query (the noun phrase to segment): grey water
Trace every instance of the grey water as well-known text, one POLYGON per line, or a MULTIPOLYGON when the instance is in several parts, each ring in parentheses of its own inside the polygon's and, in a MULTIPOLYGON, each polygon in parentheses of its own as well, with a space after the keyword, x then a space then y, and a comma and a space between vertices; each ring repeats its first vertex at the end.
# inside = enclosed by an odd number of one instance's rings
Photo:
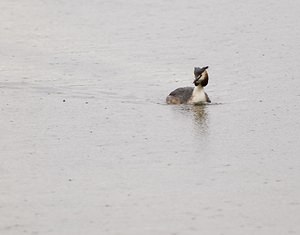
POLYGON ((0 5, 0 132, 0 234, 7 234, 177 234, 299 234, 300 199, 300 143, 300 81, 300 54, 300 3, 296 1, 189 1, 104 0, 10 1, 1 0, 0 5), (165 98, 175 87, 192 86, 194 66, 207 66, 210 79, 206 91, 213 103, 207 105, 165 105, 165 98))

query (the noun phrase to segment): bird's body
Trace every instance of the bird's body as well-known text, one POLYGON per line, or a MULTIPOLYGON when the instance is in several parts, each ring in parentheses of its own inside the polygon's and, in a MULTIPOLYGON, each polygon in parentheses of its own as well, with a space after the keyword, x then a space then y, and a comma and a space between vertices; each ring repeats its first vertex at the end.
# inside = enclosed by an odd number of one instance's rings
POLYGON ((173 91, 167 96, 166 101, 169 104, 192 104, 209 103, 211 102, 208 96, 205 92, 203 88, 205 86, 208 84, 208 74, 206 70, 208 68, 207 66, 202 68, 196 67, 194 70, 195 79, 194 81, 195 87, 184 87, 178 88, 173 91))
POLYGON ((188 103, 189 100, 192 96, 194 88, 192 87, 180 87, 182 88, 178 88, 170 93, 167 97, 166 100, 168 104, 177 104, 188 103))

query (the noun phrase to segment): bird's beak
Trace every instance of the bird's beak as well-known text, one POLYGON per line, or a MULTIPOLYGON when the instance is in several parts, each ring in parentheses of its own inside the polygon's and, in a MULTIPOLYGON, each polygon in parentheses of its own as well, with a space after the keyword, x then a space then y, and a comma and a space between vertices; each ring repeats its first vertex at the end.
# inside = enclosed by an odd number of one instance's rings
POLYGON ((193 82, 194 84, 201 78, 202 74, 201 74, 197 76, 193 82))

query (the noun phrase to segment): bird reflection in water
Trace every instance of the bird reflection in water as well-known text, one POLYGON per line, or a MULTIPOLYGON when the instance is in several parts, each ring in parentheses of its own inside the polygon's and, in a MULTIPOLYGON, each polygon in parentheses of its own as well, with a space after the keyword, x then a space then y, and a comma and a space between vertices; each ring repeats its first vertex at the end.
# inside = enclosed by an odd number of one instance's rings
POLYGON ((195 105, 191 107, 191 111, 193 111, 193 113, 194 123, 196 124, 197 130, 198 128, 202 131, 200 132, 206 133, 208 129, 208 120, 207 105, 195 105))
POLYGON ((193 122, 197 131, 199 131, 204 134, 205 133, 208 131, 208 115, 207 110, 209 105, 201 104, 197 105, 183 105, 181 106, 182 114, 186 115, 193 119, 193 122))

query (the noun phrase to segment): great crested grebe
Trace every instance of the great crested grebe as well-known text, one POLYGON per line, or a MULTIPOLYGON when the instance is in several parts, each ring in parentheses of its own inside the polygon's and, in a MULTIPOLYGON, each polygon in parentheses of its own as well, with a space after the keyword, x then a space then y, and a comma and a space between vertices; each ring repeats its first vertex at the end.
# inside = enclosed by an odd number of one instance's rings
POLYGON ((196 67, 194 68, 194 72, 195 78, 193 84, 194 82, 195 87, 184 87, 178 88, 173 91, 167 96, 166 100, 167 104, 194 104, 209 103, 211 102, 208 96, 205 92, 203 88, 204 87, 208 84, 208 74, 207 72, 208 66, 207 66, 200 68, 201 67, 196 67))

